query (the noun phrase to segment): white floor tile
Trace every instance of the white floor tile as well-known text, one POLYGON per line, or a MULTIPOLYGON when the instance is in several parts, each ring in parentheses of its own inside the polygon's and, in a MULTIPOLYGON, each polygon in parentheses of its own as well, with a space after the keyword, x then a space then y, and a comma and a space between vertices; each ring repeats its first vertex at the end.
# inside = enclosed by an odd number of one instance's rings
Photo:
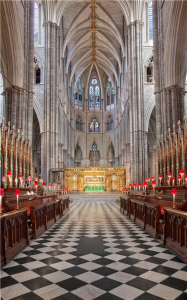
POLYGON ((50 265, 51 267, 56 269, 59 270, 63 270, 69 268, 74 267, 74 265, 69 263, 65 261, 60 262, 56 263, 50 265))
POLYGON ((169 276, 159 273, 153 271, 149 271, 139 276, 140 277, 154 282, 159 283, 169 277, 169 276))
POLYGON ((55 284, 51 284, 51 285, 46 286, 42 288, 35 290, 34 289, 34 293, 38 295, 42 298, 46 300, 49 300, 53 298, 58 297, 66 293, 68 293, 68 291, 55 284))
POLYGON ((169 299, 171 300, 177 298, 182 292, 176 289, 160 284, 159 284, 155 286, 146 292, 152 294, 158 297, 164 298, 165 299, 169 299))
POLYGON ((25 281, 27 281, 41 276, 39 275, 38 274, 34 272, 29 270, 30 271, 27 271, 11 275, 11 277, 12 277, 16 280, 21 283, 25 281))
POLYGON ((90 284, 89 284, 85 286, 84 286, 73 291, 71 292, 81 298, 88 300, 88 299, 90 300, 98 297, 105 293, 105 291, 103 291, 103 290, 96 287, 90 284))
POLYGON ((125 283, 135 278, 136 278, 136 276, 123 272, 119 272, 112 274, 106 277, 122 283, 125 283))
POLYGON ((133 299, 139 296, 144 293, 144 292, 138 289, 125 284, 122 285, 110 291, 110 293, 114 295, 123 299, 129 299, 127 300, 133 299))
POLYGON ((84 273, 80 275, 74 277, 76 278, 83 281, 87 283, 91 283, 98 280, 103 279, 101 278, 105 277, 98 274, 94 273, 90 271, 85 273, 84 273))
POLYGON ((181 269, 185 266, 186 266, 186 264, 173 261, 168 261, 162 264, 162 266, 165 266, 171 268, 180 270, 181 269))
POLYGON ((1 297, 4 299, 9 299, 17 297, 23 294, 25 294, 29 292, 30 292, 30 290, 20 283, 16 284, 15 284, 1 289, 1 297))
POLYGON ((58 272, 55 272, 42 276, 46 279, 52 282, 52 283, 56 283, 60 282, 64 280, 66 280, 72 277, 72 276, 69 275, 61 271, 56 271, 58 272))

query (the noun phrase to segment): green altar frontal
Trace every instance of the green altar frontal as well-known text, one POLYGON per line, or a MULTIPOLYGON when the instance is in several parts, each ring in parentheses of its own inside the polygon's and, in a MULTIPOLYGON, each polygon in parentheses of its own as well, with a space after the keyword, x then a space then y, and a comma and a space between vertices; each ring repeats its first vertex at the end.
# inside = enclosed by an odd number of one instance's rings
POLYGON ((98 186, 85 186, 85 191, 104 191, 105 190, 104 186, 100 186, 102 185, 98 186))

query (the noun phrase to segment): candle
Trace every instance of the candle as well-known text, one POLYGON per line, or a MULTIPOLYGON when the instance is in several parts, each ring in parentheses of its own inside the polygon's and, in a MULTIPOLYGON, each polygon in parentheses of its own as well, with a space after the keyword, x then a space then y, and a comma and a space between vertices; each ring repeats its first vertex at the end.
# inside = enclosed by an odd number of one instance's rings
POLYGON ((163 175, 159 175, 160 185, 161 187, 162 176, 163 175))
POLYGON ((20 190, 15 190, 15 194, 17 197, 17 210, 19 210, 19 200, 20 190))
POLYGON ((4 190, 0 188, 0 214, 2 214, 2 198, 4 195, 4 190))
POLYGON ((177 194, 177 190, 176 189, 172 189, 173 199, 173 208, 175 208, 175 195, 177 194))

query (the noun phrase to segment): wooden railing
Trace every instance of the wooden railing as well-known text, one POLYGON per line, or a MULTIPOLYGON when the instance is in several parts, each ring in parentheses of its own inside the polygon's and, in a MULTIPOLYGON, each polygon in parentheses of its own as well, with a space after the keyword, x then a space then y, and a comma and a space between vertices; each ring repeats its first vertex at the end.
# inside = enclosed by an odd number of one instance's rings
POLYGON ((145 197, 142 197, 143 201, 138 200, 134 199, 131 199, 127 196, 121 196, 120 199, 120 210, 132 220, 144 229, 153 236, 158 238, 159 236, 160 238, 160 229, 161 225, 160 225, 159 221, 161 218, 161 209, 160 205, 147 203, 145 197))
POLYGON ((172 251, 182 259, 186 262, 187 262, 187 212, 166 208, 167 209, 164 209, 165 213, 164 238, 164 244, 172 251))
POLYGON ((8 214, 4 214, 0 216, 1 226, 1 265, 6 264, 14 257, 24 249, 29 243, 28 229, 27 222, 27 209, 23 209, 15 211, 14 211, 8 214))

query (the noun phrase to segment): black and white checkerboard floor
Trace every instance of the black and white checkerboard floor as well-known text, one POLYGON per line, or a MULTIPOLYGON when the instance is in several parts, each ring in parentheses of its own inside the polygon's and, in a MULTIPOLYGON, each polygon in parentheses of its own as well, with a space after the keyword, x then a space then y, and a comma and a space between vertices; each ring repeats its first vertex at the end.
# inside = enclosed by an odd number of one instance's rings
POLYGON ((119 206, 112 202, 91 202, 79 202, 72 204, 68 215, 55 224, 7 265, 1 270, 1 298, 6 299, 128 299, 187 299, 187 265, 139 227, 119 212, 119 206))

